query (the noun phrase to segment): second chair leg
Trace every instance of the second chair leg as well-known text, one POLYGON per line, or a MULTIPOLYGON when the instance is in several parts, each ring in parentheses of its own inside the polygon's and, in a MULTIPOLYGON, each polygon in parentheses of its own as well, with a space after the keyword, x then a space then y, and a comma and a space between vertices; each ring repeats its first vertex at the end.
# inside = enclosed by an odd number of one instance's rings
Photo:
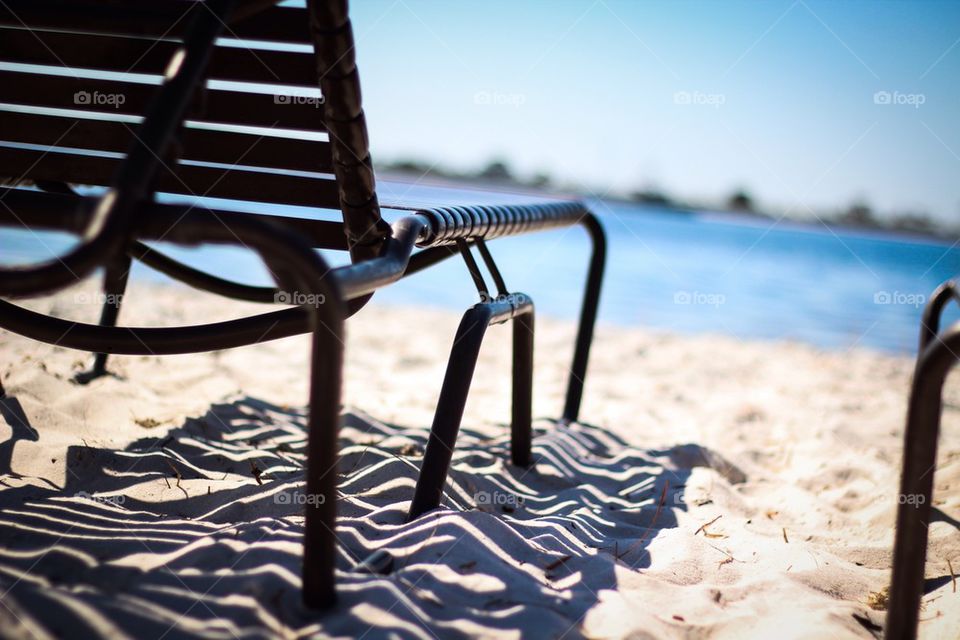
POLYGON ((408 516, 412 520, 439 506, 469 391, 483 339, 490 324, 514 318, 514 337, 512 432, 511 456, 515 464, 528 466, 530 455, 533 346, 533 305, 529 298, 520 294, 515 294, 520 304, 499 301, 477 304, 465 313, 458 328, 448 362, 423 462, 408 516))
MULTIPOLYGON (((124 256, 112 262, 105 268, 103 288, 104 302, 101 311, 100 326, 112 327, 116 326, 123 297, 125 293, 132 261, 129 256, 124 256)), ((95 353, 92 369, 78 374, 75 379, 80 383, 84 384, 107 373, 106 365, 108 354, 104 353, 95 353)))
POLYGON ((571 367, 562 419, 566 423, 574 422, 578 419, 593 334, 598 308, 606 254, 606 239, 602 226, 593 214, 588 213, 581 219, 581 223, 586 229, 591 239, 592 249, 578 327, 574 355, 571 367))
POLYGON ((448 472, 464 409, 483 338, 489 325, 490 315, 488 305, 482 304, 469 309, 464 315, 458 328, 449 359, 429 438, 408 519, 412 520, 439 505, 445 480, 448 472))
POLYGON ((511 460, 514 465, 527 468, 531 463, 532 429, 532 403, 534 343, 534 314, 532 310, 513 319, 513 361, 511 439, 511 460))

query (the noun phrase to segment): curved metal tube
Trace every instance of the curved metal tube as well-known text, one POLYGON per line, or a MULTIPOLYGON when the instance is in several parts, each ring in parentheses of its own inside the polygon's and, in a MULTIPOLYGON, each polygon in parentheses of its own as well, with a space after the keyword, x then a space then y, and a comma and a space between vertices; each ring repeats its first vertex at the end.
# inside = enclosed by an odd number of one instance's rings
POLYGON ((380 257, 366 260, 336 270, 338 279, 347 299, 354 299, 372 293, 382 287, 399 280, 404 276, 415 244, 421 237, 426 227, 426 222, 422 216, 414 215, 400 219, 392 225, 392 236, 388 238, 380 257))
MULTIPOLYGON (((337 271, 340 284, 348 300, 356 300, 404 277, 413 248, 425 225, 425 221, 419 216, 410 216, 397 221, 392 227, 392 234, 385 244, 385 250, 380 257, 354 264, 348 268, 337 271)), ((196 288, 233 298, 254 302, 276 303, 281 291, 275 288, 244 285, 221 278, 189 266, 165 255, 140 242, 135 242, 130 252, 130 256, 157 270, 196 288)))
POLYGON ((207 62, 217 37, 227 22, 236 0, 210 0, 204 4, 204 10, 197 10, 181 47, 173 57, 157 95, 151 102, 125 160, 120 166, 107 193, 101 198, 83 235, 81 244, 58 258, 30 267, 0 268, 0 295, 18 297, 61 290, 88 275, 103 264, 104 256, 120 255, 136 226, 135 210, 149 193, 160 165, 193 98, 195 87, 201 82, 207 62))
POLYGON ((938 333, 943 310, 951 299, 956 300, 960 305, 960 294, 955 281, 949 280, 940 285, 933 293, 925 306, 922 314, 918 353, 922 353, 938 333))
POLYGON ((950 370, 960 358, 960 321, 936 338, 919 356, 911 389, 908 410, 894 549, 892 578, 885 637, 898 640, 915 638, 920 604, 923 593, 929 522, 932 508, 933 487, 942 404, 943 385, 950 370))
POLYGON ((277 301, 278 289, 274 287, 262 287, 245 285, 221 278, 189 266, 166 255, 139 241, 135 241, 128 252, 131 257, 168 276, 198 289, 245 301, 264 303, 273 303, 277 301))
MULTIPOLYGON (((229 321, 182 327, 108 327, 70 321, 52 317, 0 300, 0 326, 38 341, 86 351, 130 355, 165 355, 224 349, 277 339, 307 332, 309 328, 309 316, 301 306, 229 321)), ((410 216, 395 223, 393 237, 388 241, 384 255, 379 258, 335 269, 325 269, 337 283, 340 299, 347 300, 361 298, 377 288, 401 278, 423 225, 423 220, 416 216, 410 216)), ((222 241, 225 231, 217 219, 193 218, 180 232, 196 241, 222 241)), ((228 235, 256 248, 258 244, 247 239, 251 229, 272 229, 286 237, 299 237, 296 233, 252 218, 234 220, 228 235)), ((307 292, 309 288, 301 287, 298 292, 307 292)), ((311 249, 312 255, 320 256, 311 249)))
POLYGON ((85 351, 124 355, 170 355, 227 349, 290 336, 307 332, 309 328, 308 316, 300 307, 234 320, 207 324, 177 327, 110 327, 70 321, 52 317, 0 300, 0 327, 35 340, 58 346, 85 351))

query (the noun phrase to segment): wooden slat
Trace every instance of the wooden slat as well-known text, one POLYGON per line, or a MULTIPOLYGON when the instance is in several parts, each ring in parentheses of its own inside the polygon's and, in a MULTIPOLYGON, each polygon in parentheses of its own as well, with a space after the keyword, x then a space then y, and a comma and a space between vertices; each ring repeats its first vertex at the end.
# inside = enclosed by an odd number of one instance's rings
MULTIPOLYGON (((5 206, 0 206, 0 226, 18 228, 27 227, 36 230, 49 230, 80 234, 89 227, 96 198, 48 193, 24 189, 0 187, 0 198, 5 206)), ((266 214, 242 212, 194 207, 181 204, 166 204, 150 203, 144 205, 141 210, 150 220, 147 231, 154 230, 153 238, 168 238, 173 229, 182 221, 214 215, 228 226, 236 219, 263 219, 266 214)), ((347 241, 341 222, 300 218, 278 215, 269 215, 271 221, 289 228, 311 241, 316 248, 347 250, 347 241)))
MULTIPOLYGON (((0 27, 0 60, 19 63, 98 70, 123 73, 136 73, 162 75, 178 45, 175 41, 47 31, 35 32, 19 29, 0 27)), ((231 81, 304 86, 314 88, 318 86, 313 53, 264 50, 253 50, 243 47, 218 46, 214 48, 207 72, 208 78, 231 81)))
MULTIPOLYGON (((0 5, 0 24, 17 27, 26 26, 33 29, 51 29, 77 32, 174 38, 183 34, 190 21, 188 12, 205 9, 193 0, 167 0, 162 2, 139 0, 5 0, 0 5)), ((243 39, 292 43, 310 43, 307 13, 305 8, 271 7, 250 16, 245 16, 231 24, 224 30, 223 37, 235 37, 243 39)))
MULTIPOLYGON (((0 103, 49 107, 131 115, 143 115, 149 102, 158 90, 158 85, 111 80, 81 78, 6 71, 0 71, 0 103), (122 103, 116 105, 108 103, 95 103, 95 95, 106 96, 122 96, 122 103), (82 92, 92 97, 88 103, 80 102, 75 97, 82 92)), ((242 125, 323 131, 323 106, 301 102, 279 104, 274 94, 263 94, 217 89, 207 89, 198 91, 186 119, 242 125)))
MULTIPOLYGON (((181 159, 228 164, 233 164, 291 170, 332 173, 333 169, 329 143, 322 141, 286 138, 231 131, 201 129, 186 127, 182 133, 182 149, 179 155, 181 159)), ((124 153, 128 152, 138 124, 17 112, 0 111, 0 141, 124 153)))
MULTIPOLYGON (((161 168, 157 191, 169 193, 271 203, 339 209, 339 198, 336 183, 331 179, 250 171, 183 165, 174 168, 176 176, 161 168)), ((16 179, 46 180, 93 185, 108 185, 117 169, 121 159, 6 147, 0 147, 0 175, 16 179)))

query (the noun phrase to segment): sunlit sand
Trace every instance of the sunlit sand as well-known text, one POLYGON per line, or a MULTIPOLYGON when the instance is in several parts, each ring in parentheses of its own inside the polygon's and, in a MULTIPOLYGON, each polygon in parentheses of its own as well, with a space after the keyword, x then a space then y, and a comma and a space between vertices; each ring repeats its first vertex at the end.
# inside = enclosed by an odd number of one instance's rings
MULTIPOLYGON (((889 576, 904 405, 912 361, 862 350, 834 354, 798 344, 753 342, 600 327, 594 349, 580 425, 557 425, 574 325, 538 319, 536 362, 534 468, 526 470, 509 465, 509 329, 494 329, 482 356, 441 509, 408 524, 405 520, 457 316, 453 313, 372 306, 350 321, 340 463, 338 608, 334 615, 315 615, 300 604, 302 490, 307 341, 297 338, 224 352, 162 358, 114 358, 112 376, 80 388, 69 380, 86 361, 85 355, 3 334, 3 480, 0 489, 0 614, 5 636, 260 637, 320 633, 359 637, 648 637, 871 637, 883 620, 883 591, 889 576), (379 549, 391 559, 381 574, 354 572, 353 567, 379 549)), ((960 534, 942 515, 932 526, 927 576, 931 583, 919 627, 924 637, 953 637, 960 626, 960 604, 947 562, 960 566, 960 534)), ((172 289, 139 285, 124 303, 129 324, 173 324, 235 316, 257 308, 172 289)), ((958 498, 947 489, 960 482, 960 386, 949 386, 936 491, 944 511, 956 510, 958 498)), ((97 307, 75 305, 78 288, 33 306, 89 321, 97 307)))

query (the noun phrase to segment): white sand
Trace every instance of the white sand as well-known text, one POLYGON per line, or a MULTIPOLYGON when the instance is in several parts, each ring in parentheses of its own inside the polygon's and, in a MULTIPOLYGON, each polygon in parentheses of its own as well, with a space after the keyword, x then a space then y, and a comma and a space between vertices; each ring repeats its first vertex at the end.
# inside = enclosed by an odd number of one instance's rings
MULTIPOLYGON (((582 413, 585 423, 562 429, 546 418, 559 414, 574 326, 537 319, 535 469, 526 471, 507 465, 509 404, 509 330, 492 329, 475 380, 442 509, 411 524, 403 524, 457 319, 456 314, 372 306, 350 321, 341 466, 339 606, 335 613, 316 616, 299 606, 301 508, 275 499, 301 482, 307 341, 300 337, 228 352, 159 358, 119 357, 112 361, 113 376, 81 388, 68 380, 89 357, 0 333, 0 373, 9 394, 0 431, 0 636, 23 637, 243 638, 327 634, 345 637, 459 637, 870 638, 885 615, 866 603, 888 583, 905 400, 912 362, 872 352, 826 353, 807 346, 601 327, 597 335, 582 413), (382 547, 396 557, 391 575, 371 576, 348 571, 353 563, 382 547), (252 463, 263 472, 262 486, 253 478, 252 463), (17 423, 18 406, 31 426, 17 423)), ((960 571, 960 533, 948 516, 931 525, 927 575, 937 587, 924 598, 922 636, 952 638, 960 636, 960 595, 951 583, 947 560, 960 571)), ((123 318, 132 324, 174 324, 231 317, 262 308, 176 290, 137 285, 127 299, 123 318)), ((935 506, 952 518, 960 512, 960 383, 948 383, 935 506)), ((71 291, 37 306, 77 319, 95 319, 98 310, 71 291)))

